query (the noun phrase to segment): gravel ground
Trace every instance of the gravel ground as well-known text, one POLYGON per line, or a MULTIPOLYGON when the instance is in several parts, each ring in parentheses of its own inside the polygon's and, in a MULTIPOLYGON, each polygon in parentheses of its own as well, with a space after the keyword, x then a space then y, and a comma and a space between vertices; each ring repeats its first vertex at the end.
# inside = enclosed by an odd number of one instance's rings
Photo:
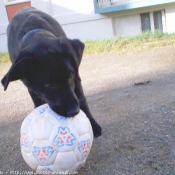
MULTIPOLYGON (((80 175, 175 175, 175 80, 175 47, 163 47, 137 52, 128 52, 120 55, 116 53, 111 53, 89 56, 84 56, 80 69, 81 78, 90 108, 94 116, 101 125, 103 129, 102 136, 94 140, 93 147, 85 165, 78 173, 80 175)), ((34 107, 25 87, 19 80, 10 84, 5 93, 0 85, 0 173, 10 174, 10 171, 30 171, 30 168, 24 162, 20 153, 19 138, 19 132, 22 121, 34 107)), ((9 67, 7 64, 0 64, 0 79, 5 74, 9 67)))

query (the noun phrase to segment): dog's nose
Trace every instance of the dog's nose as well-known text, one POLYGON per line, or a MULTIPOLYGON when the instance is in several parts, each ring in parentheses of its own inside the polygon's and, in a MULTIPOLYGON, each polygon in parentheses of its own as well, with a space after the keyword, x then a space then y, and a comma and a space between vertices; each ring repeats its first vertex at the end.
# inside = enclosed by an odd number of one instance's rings
POLYGON ((80 110, 79 109, 79 108, 75 109, 72 109, 67 112, 67 116, 70 117, 72 117, 78 114, 80 110))
POLYGON ((62 107, 60 109, 60 106, 52 106, 52 108, 51 106, 52 110, 56 112, 56 113, 65 117, 73 117, 77 114, 78 114, 80 110, 79 106, 72 108, 74 107, 66 109, 62 107))

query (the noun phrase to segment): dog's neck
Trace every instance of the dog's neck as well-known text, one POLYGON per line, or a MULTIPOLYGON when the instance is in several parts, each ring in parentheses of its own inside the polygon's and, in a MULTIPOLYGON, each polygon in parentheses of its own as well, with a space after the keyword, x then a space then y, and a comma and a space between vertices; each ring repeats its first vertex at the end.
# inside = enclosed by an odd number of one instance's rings
POLYGON ((35 33, 38 32, 43 31, 43 29, 35 29, 33 30, 32 30, 28 32, 23 36, 22 41, 26 40, 30 35, 35 33))

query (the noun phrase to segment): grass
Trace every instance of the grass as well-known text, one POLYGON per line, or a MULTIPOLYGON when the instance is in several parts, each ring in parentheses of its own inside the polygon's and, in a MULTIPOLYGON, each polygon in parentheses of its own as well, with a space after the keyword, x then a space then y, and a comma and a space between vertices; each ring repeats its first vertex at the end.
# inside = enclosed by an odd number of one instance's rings
POLYGON ((168 46, 174 46, 175 44, 175 34, 171 34, 163 33, 159 31, 154 32, 156 33, 146 32, 144 32, 144 33, 138 36, 132 37, 116 37, 111 39, 101 40, 89 40, 85 41, 86 48, 84 53, 89 55, 92 54, 96 54, 114 51, 121 53, 121 52, 130 51, 136 51, 151 48, 155 47, 168 46))
MULTIPOLYGON (((85 41, 85 46, 86 44, 85 51, 85 55, 97 54, 109 52, 114 51, 120 53, 128 51, 137 51, 145 49, 154 48, 152 47, 171 46, 175 46, 175 34, 171 34, 163 33, 159 31, 157 31, 153 33, 151 32, 145 32, 142 34, 138 36, 132 37, 116 37, 111 39, 101 40, 89 40, 85 41)), ((9 54, 7 53, 2 53, 1 51, 0 56, 0 63, 10 63, 9 56, 9 54)))
POLYGON ((12 61, 10 61, 8 52, 0 52, 0 63, 10 63, 12 61))

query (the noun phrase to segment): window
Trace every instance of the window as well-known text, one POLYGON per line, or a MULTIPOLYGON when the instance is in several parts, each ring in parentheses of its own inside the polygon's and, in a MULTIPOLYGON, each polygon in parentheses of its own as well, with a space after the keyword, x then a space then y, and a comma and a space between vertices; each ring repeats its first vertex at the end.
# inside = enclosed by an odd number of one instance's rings
POLYGON ((163 31, 162 18, 162 12, 160 11, 155 11, 154 13, 153 11, 154 25, 155 30, 158 30, 163 31))
POLYGON ((154 32, 155 30, 159 30, 163 32, 164 31, 163 28, 163 18, 162 20, 164 13, 163 15, 163 10, 158 10, 160 11, 156 11, 148 13, 144 13, 140 14, 141 18, 141 22, 142 32, 146 31, 150 31, 154 32))
POLYGON ((143 33, 145 31, 150 31, 151 29, 150 18, 150 14, 148 13, 144 13, 142 14, 141 15, 141 24, 143 33))

